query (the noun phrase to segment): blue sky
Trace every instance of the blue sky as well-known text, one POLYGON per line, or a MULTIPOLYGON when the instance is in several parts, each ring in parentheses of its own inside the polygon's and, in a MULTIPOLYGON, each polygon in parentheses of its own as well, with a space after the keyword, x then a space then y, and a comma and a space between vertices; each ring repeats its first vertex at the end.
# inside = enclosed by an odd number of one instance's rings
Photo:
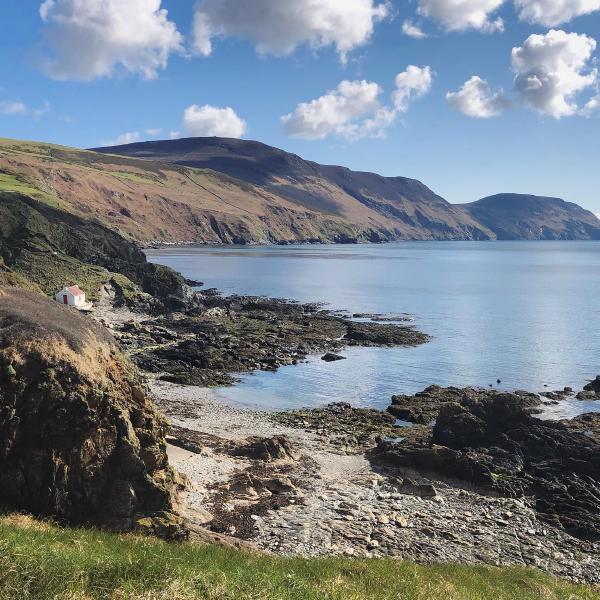
POLYGON ((372 0, 348 0, 357 9, 353 15, 338 14, 347 0, 322 0, 326 17, 333 14, 341 26, 322 32, 314 0, 204 0, 200 4, 183 0, 128 0, 130 13, 123 18, 132 28, 116 34, 110 20, 97 17, 119 5, 117 0, 88 0, 88 14, 79 14, 85 0, 46 0, 45 23, 40 16, 40 0, 4 0, 0 37, 0 135, 88 148, 113 141, 128 133, 130 139, 147 139, 221 131, 270 144, 319 162, 419 179, 451 202, 467 202, 498 192, 517 192, 564 197, 600 214, 600 116, 595 41, 600 38, 600 1, 586 0, 590 13, 576 16, 581 1, 551 0, 564 9, 560 15, 531 14, 550 0, 506 0, 471 0, 473 13, 461 16, 453 8, 457 0, 421 0, 385 3, 372 0), (416 39, 402 32, 407 19, 427 36, 416 39), (488 83, 469 87, 449 101, 447 93, 457 93, 473 75, 488 83), (95 19, 99 39, 86 34, 86 18, 95 19), (307 11, 289 19, 282 11, 304 5, 307 11), (411 65, 419 68, 396 84, 394 79, 411 65), (335 91, 342 81, 355 82, 348 91, 335 91), (169 12, 155 23, 157 6, 169 12), (512 48, 520 48, 516 64, 511 58, 512 48), (373 16, 365 33, 365 13, 373 16), (205 25, 194 30, 194 16, 205 25), (401 98, 395 102, 392 94, 400 90, 401 98), (250 14, 259 4, 262 13, 250 14), (137 9, 148 13, 137 18, 137 9))

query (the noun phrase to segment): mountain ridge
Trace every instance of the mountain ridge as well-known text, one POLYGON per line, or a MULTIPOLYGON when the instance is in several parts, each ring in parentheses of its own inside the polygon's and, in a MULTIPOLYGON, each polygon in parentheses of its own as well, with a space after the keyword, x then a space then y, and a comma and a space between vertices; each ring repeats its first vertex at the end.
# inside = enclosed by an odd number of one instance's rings
POLYGON ((469 204, 461 205, 475 219, 494 230, 498 240, 564 240, 581 239, 600 240, 599 220, 594 214, 578 205, 560 198, 510 193, 502 193, 486 197, 469 204))
POLYGON ((260 142, 227 138, 185 138, 177 140, 142 142, 115 147, 95 148, 97 152, 125 155, 133 158, 150 159, 183 166, 213 170, 261 187, 310 209, 350 219, 355 215, 338 202, 344 195, 371 211, 400 225, 391 231, 390 239, 600 239, 600 220, 592 213, 572 203, 565 203, 558 212, 555 206, 557 199, 521 194, 500 194, 470 203, 450 204, 418 180, 400 176, 388 177, 364 171, 354 171, 338 165, 322 165, 260 142), (530 210, 533 198, 537 199, 537 209, 530 210), (505 202, 510 197, 514 202, 505 202))
POLYGON ((321 165, 260 143, 216 138, 192 138, 183 140, 143 143, 95 152, 42 143, 0 139, 0 191, 16 192, 87 220, 93 220, 141 245, 340 243, 382 242, 405 240, 578 239, 600 239, 600 222, 593 214, 573 204, 554 199, 502 195, 465 205, 452 205, 417 180, 404 177, 387 178, 373 173, 353 171, 344 167, 321 165))

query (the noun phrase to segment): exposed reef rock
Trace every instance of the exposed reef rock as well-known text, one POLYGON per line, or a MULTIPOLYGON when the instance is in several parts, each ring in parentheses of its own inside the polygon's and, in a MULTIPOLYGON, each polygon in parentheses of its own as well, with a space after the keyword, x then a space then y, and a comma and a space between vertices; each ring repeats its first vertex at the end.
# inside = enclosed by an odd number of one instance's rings
MULTIPOLYGON (((466 397, 476 400, 494 396, 497 392, 474 388, 465 389, 452 387, 444 388, 434 385, 412 396, 408 395, 396 395, 392 397, 392 402, 387 411, 395 417, 400 420, 418 424, 429 424, 436 419, 441 408, 448 403, 459 403, 466 397)), ((540 396, 522 390, 514 393, 521 398, 524 406, 533 408, 541 404, 540 396)))
POLYGON ((429 337, 411 326, 376 323, 358 323, 321 309, 319 305, 297 303, 284 300, 236 296, 222 297, 211 292, 195 292, 193 305, 186 314, 168 315, 138 323, 128 322, 120 325, 117 334, 122 344, 131 354, 137 365, 145 371, 157 374, 165 381, 178 384, 207 386, 232 384, 235 380, 235 374, 263 370, 275 371, 280 367, 295 364, 314 354, 325 352, 328 360, 346 346, 416 346, 428 341, 429 337))
POLYGON ((600 374, 595 379, 585 386, 584 387, 583 391, 577 394, 576 398, 580 400, 600 400, 600 374))
POLYGON ((172 512, 177 477, 168 465, 165 438, 167 424, 150 403, 132 365, 123 358, 109 332, 73 310, 37 294, 3 287, 0 291, 0 504, 73 524, 88 524, 121 531, 136 529, 178 539, 186 535, 181 519, 172 512))
POLYGON ((600 539, 600 439, 597 415, 587 415, 571 421, 555 422, 540 420, 531 415, 531 397, 518 394, 464 390, 460 399, 460 390, 439 388, 435 394, 441 398, 447 393, 447 402, 441 402, 436 421, 427 440, 382 441, 372 455, 374 462, 451 477, 481 485, 503 496, 512 497, 533 496, 537 512, 547 520, 561 525, 573 535, 596 540, 600 539))

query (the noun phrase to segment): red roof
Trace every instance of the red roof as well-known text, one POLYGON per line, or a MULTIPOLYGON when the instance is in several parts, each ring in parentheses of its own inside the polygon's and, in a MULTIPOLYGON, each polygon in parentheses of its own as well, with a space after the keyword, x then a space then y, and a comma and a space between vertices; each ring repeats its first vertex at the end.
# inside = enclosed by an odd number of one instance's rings
POLYGON ((84 294, 84 292, 76 285, 74 286, 73 286, 66 288, 69 291, 75 296, 85 295, 84 294))

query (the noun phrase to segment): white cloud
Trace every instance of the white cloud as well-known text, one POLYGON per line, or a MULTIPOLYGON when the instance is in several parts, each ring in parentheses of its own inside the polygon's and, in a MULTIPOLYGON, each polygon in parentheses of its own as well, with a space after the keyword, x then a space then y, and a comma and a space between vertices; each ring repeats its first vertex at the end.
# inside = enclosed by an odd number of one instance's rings
POLYGON ((456 92, 448 92, 446 96, 447 101, 451 107, 467 116, 484 119, 498 116, 508 108, 510 103, 501 90, 499 91, 492 91, 487 81, 478 76, 473 76, 456 92))
POLYGON ((398 74, 395 79, 396 88, 393 95, 394 104, 397 110, 403 113, 407 111, 411 102, 425 95, 431 90, 433 79, 433 73, 429 65, 421 68, 410 64, 404 72, 398 74))
POLYGON ((176 130, 172 130, 171 132, 170 130, 169 136, 171 140, 180 139, 181 137, 181 132, 176 130))
POLYGON ((402 31, 406 36, 411 37, 415 39, 422 39, 427 37, 419 25, 408 19, 403 22, 402 27, 402 31))
POLYGON ((579 16, 588 14, 600 10, 600 0, 515 0, 515 5, 519 12, 519 18, 530 23, 552 27, 569 21, 579 16))
POLYGON ((383 127, 389 126, 390 115, 382 107, 379 100, 382 89, 377 83, 363 81, 346 81, 341 82, 337 88, 314 100, 299 104, 293 112, 281 118, 286 133, 292 137, 310 140, 323 139, 332 134, 351 139, 373 135, 380 135, 383 127))
POLYGON ((47 27, 44 32, 50 55, 40 61, 43 69, 50 77, 60 80, 89 80, 112 76, 119 70, 151 79, 157 76, 158 71, 165 68, 171 53, 182 50, 182 37, 174 23, 168 20, 167 10, 161 9, 161 0, 44 0, 40 8, 40 15, 47 27))
POLYGON ((108 141, 104 141, 100 144, 107 147, 110 146, 116 146, 130 144, 138 142, 141 140, 141 135, 139 131, 135 131, 133 132, 127 132, 119 135, 116 139, 108 141))
POLYGON ((580 111, 582 116, 590 117, 596 111, 600 110, 600 93, 590 99, 584 106, 580 111))
POLYGON ((8 116, 23 115, 27 114, 28 110, 27 106, 23 103, 19 101, 0 101, 0 114, 8 116))
POLYGON ((391 107, 383 105, 380 100, 383 90, 377 83, 365 81, 342 81, 337 88, 314 100, 299 104, 294 111, 280 118, 288 136, 309 140, 320 140, 332 135, 338 136, 353 141, 367 137, 374 138, 383 137, 388 129, 395 121, 398 114, 406 112, 410 103, 415 99, 424 95, 431 89, 432 73, 430 68, 410 66, 396 77, 396 87, 393 95, 394 105, 391 107))
POLYGON ((206 56, 212 53, 212 39, 219 36, 233 37, 250 41, 255 47, 258 53, 264 55, 288 55, 301 45, 307 45, 313 49, 334 46, 343 60, 350 51, 369 42, 376 23, 390 15, 390 8, 387 2, 377 3, 377 0, 202 0, 197 7, 194 22, 194 49, 199 53, 206 56))
POLYGON ((34 119, 39 119, 50 112, 51 112, 51 107, 50 103, 46 100, 43 105, 42 107, 35 109, 31 109, 30 111, 31 117, 32 115, 34 119))
POLYGON ((598 79, 597 69, 591 67, 592 55, 596 47, 596 40, 584 34, 566 33, 561 30, 550 30, 546 35, 533 34, 525 41, 522 47, 512 48, 512 68, 515 74, 515 88, 527 106, 539 112, 553 117, 557 119, 577 114, 580 110, 577 100, 578 93, 594 86, 598 79))
POLYGON ((0 115, 11 116, 29 116, 37 120, 52 110, 49 102, 45 101, 41 108, 32 108, 20 101, 0 101, 0 115))
POLYGON ((155 137, 158 136, 162 133, 162 129, 160 128, 148 128, 145 130, 145 134, 151 137, 155 137))
POLYGON ((213 137, 211 136, 234 138, 240 138, 247 132, 247 125, 245 121, 239 117, 233 109, 229 107, 225 108, 220 108, 207 105, 201 106, 195 105, 191 105, 184 112, 184 125, 189 134, 196 137, 213 137))
POLYGON ((494 18, 493 15, 505 1, 503 0, 418 0, 418 12, 421 16, 433 19, 438 22, 448 31, 458 31, 473 29, 490 33, 504 30, 504 23, 500 17, 494 18))

